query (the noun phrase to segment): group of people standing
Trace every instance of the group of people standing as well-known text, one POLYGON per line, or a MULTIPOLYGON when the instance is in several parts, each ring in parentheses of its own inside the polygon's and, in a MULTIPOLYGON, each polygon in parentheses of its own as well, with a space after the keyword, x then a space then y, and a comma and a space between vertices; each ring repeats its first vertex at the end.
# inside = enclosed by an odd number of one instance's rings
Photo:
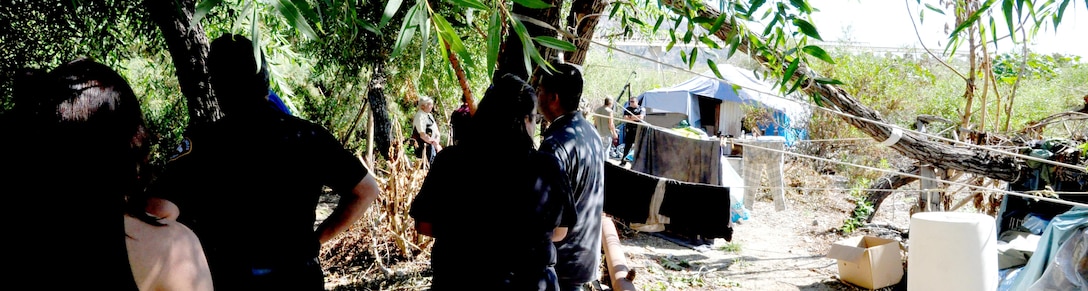
MULTIPOLYGON (((0 123, 1 130, 12 138, 0 150, 27 156, 7 155, 2 162, 21 171, 9 174, 3 186, 16 199, 4 210, 10 230, 31 239, 16 239, 13 277, 49 286, 45 289, 80 289, 92 286, 112 290, 324 290, 324 279, 318 255, 321 246, 357 222, 381 193, 369 169, 322 126, 290 115, 270 99, 269 76, 263 52, 255 58, 252 43, 243 36, 227 34, 212 41, 207 63, 222 117, 208 124, 190 124, 162 172, 153 175, 148 164, 152 136, 144 120, 138 96, 119 73, 88 58, 66 63, 51 71, 27 70, 16 83, 16 109, 0 123), (317 202, 325 186, 341 196, 333 213, 315 228, 317 202), (24 206, 36 201, 47 204, 45 213, 26 223, 24 206), (65 266, 64 280, 49 280, 56 265, 65 266)), ((582 290, 600 276, 605 143, 579 108, 584 78, 578 66, 556 61, 535 87, 510 73, 495 79, 474 113, 458 128, 457 142, 442 150, 435 130, 421 134, 432 167, 409 210, 419 232, 436 238, 432 252, 433 290, 473 289, 494 290, 582 290), (549 125, 538 148, 533 138, 539 123, 546 119, 549 125)), ((424 98, 420 111, 433 111, 433 101, 424 98)), ((427 129, 435 124, 432 116, 419 126, 427 129)))
POLYGON ((581 100, 583 79, 580 67, 557 61, 551 64, 553 70, 542 72, 535 88, 516 76, 507 73, 496 79, 485 94, 471 118, 470 129, 462 132, 458 143, 438 153, 410 210, 419 232, 435 238, 431 255, 433 272, 432 290, 582 290, 598 278, 601 259, 601 219, 603 214, 604 148, 595 128, 577 108, 581 100), (533 139, 541 120, 549 121, 538 149, 533 139), (496 243, 481 243, 482 239, 496 243))
POLYGON ((8 173, 2 187, 14 200, 6 205, 5 229, 24 238, 13 239, 15 268, 9 268, 9 278, 22 281, 30 289, 67 290, 88 289, 119 290, 324 290, 324 277, 317 257, 321 245, 345 231, 361 217, 380 193, 369 169, 322 126, 290 115, 269 99, 269 74, 263 54, 255 58, 252 43, 243 36, 226 34, 211 42, 207 61, 213 90, 223 117, 208 124, 191 123, 163 171, 153 178, 148 164, 153 134, 145 124, 139 98, 122 76, 107 66, 85 58, 60 65, 51 71, 26 70, 16 82, 15 107, 0 126, 8 137, 0 150, 21 155, 6 155, 3 164, 19 171, 8 173), (324 186, 341 196, 336 209, 315 229, 315 211, 324 186), (46 205, 37 213, 28 213, 27 205, 46 205))

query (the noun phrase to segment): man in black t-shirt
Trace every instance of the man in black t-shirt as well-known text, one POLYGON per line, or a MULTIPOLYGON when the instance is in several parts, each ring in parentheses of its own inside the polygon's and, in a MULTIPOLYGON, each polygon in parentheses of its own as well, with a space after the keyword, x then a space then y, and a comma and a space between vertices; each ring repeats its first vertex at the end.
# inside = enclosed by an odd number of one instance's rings
POLYGON ((379 194, 378 186, 366 167, 323 127, 287 114, 271 106, 267 98, 269 90, 265 63, 256 64, 250 41, 241 36, 226 35, 212 42, 209 58, 212 85, 225 116, 212 124, 191 126, 160 177, 151 187, 150 194, 167 202, 152 203, 149 212, 162 216, 178 215, 171 210, 181 210, 177 220, 190 226, 202 241, 211 270, 216 290, 324 290, 323 272, 317 258, 321 245, 346 230, 362 216, 379 194), (335 211, 314 230, 315 210, 324 185, 341 195, 335 211))
POLYGON ((621 159, 621 166, 626 165, 627 161, 626 156, 630 154, 630 151, 636 138, 638 131, 639 125, 645 117, 644 109, 640 105, 636 98, 630 98, 627 107, 625 107, 623 114, 623 118, 627 121, 624 125, 624 150, 621 159))

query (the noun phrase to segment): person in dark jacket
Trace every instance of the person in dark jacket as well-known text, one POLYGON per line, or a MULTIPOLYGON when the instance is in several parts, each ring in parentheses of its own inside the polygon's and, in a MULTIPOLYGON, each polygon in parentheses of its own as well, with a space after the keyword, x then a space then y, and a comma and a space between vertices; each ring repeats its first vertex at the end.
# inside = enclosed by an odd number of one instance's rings
POLYGON ((598 279, 601 259, 601 220, 603 214, 605 147, 595 128, 578 109, 582 97, 583 78, 579 68, 568 63, 554 62, 555 71, 541 74, 538 89, 540 104, 539 109, 545 119, 550 121, 549 127, 544 131, 541 151, 556 156, 566 174, 572 191, 570 199, 574 202, 579 222, 569 229, 565 238, 555 243, 558 251, 558 259, 556 267, 562 290, 580 290, 598 279))

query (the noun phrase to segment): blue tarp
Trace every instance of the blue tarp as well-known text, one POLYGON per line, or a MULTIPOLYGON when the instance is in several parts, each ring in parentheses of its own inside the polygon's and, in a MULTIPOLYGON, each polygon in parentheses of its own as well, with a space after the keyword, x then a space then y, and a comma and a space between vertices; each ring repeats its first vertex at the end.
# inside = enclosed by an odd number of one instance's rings
MULTIPOLYGON (((788 142, 807 138, 806 126, 812 112, 799 96, 783 97, 773 85, 756 77, 751 71, 726 64, 718 66, 722 79, 698 76, 674 86, 647 91, 638 96, 642 106, 650 108, 655 112, 672 112, 684 114, 691 125, 712 125, 721 126, 717 122, 703 119, 699 111, 699 97, 713 98, 718 100, 765 108, 774 112, 774 118, 777 124, 760 125, 765 135, 778 135, 786 137, 788 142)), ((744 116, 730 116, 738 121, 744 116)), ((714 76, 710 73, 705 75, 714 76)))

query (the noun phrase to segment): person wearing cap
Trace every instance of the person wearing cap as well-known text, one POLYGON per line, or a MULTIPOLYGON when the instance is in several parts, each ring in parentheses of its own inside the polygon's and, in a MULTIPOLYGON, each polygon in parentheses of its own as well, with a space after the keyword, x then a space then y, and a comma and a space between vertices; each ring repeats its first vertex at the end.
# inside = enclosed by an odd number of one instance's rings
POLYGON ((190 126, 162 173, 149 189, 149 194, 160 201, 151 205, 166 205, 147 210, 153 214, 162 209, 179 211, 176 220, 190 226, 202 241, 216 290, 324 290, 324 275, 318 259, 320 246, 346 231, 364 214, 379 194, 378 185, 366 166, 325 128, 315 123, 292 116, 275 107, 269 100, 269 83, 265 57, 254 58, 252 41, 242 36, 228 34, 211 41, 208 62, 212 87, 224 116, 213 123, 190 126), (315 211, 325 185, 341 197, 330 216, 315 227, 315 211))
POLYGON ((601 249, 605 159, 603 142, 595 128, 578 109, 582 97, 583 79, 580 68, 568 63, 553 62, 554 71, 540 73, 538 87, 539 111, 550 124, 543 134, 540 150, 553 155, 560 160, 560 164, 566 172, 577 217, 577 223, 568 228, 566 236, 555 242, 557 249, 557 260, 556 269, 561 290, 583 290, 598 279, 601 259, 601 249))
POLYGON ((418 103, 418 109, 414 115, 412 120, 413 130, 413 138, 416 142, 415 154, 417 158, 425 159, 425 165, 429 165, 439 150, 443 149, 440 143, 440 135, 437 123, 433 114, 434 104, 434 100, 427 96, 420 96, 418 103))

